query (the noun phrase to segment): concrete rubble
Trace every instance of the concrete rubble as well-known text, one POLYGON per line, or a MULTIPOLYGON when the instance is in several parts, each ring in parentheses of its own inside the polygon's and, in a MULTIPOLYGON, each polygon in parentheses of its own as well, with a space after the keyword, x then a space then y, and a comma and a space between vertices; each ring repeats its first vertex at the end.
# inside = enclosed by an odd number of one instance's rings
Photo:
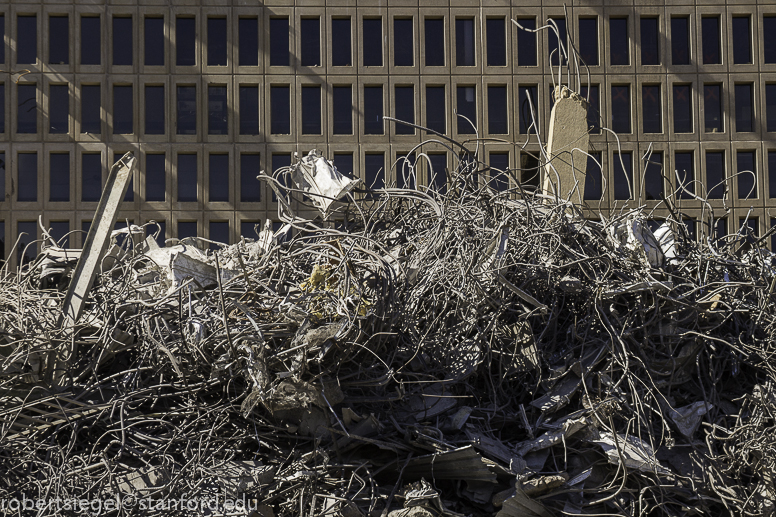
MULTIPOLYGON (((653 222, 642 209, 628 209, 594 220, 585 219, 576 192, 583 192, 585 138, 576 133, 585 103, 566 86, 560 87, 542 169, 547 180, 536 192, 520 184, 516 171, 505 171, 513 188, 499 192, 488 185, 487 151, 434 134, 434 145, 445 140, 454 156, 444 193, 428 187, 371 189, 341 173, 315 149, 292 166, 258 176, 277 193, 279 231, 268 220, 256 237, 229 244, 188 238, 160 248, 153 237, 156 223, 113 230, 134 158, 127 154, 114 167, 83 251, 45 246, 38 259, 12 274, 4 268, 0 285, 0 500, 143 500, 146 506, 123 504, 100 515, 206 515, 382 517, 620 515, 773 515, 776 496, 776 310, 776 256, 764 247, 764 237, 691 238, 674 194, 664 198, 672 217, 653 222), (196 509, 174 506, 179 501, 195 502, 196 509), (237 510, 226 501, 243 501, 237 510)), ((721 214, 711 211, 698 223, 707 236, 721 214)), ((415 179, 428 156, 419 152, 417 164, 400 165, 415 179)), ((51 504, 33 513, 39 516, 64 514, 51 504)))

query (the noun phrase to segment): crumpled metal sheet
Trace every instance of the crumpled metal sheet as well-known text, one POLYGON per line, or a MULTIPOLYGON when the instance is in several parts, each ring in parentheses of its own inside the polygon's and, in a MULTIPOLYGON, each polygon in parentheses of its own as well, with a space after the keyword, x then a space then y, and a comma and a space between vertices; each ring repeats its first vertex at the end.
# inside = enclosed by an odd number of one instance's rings
POLYGON ((621 434, 615 435, 607 431, 600 431, 600 439, 593 441, 602 447, 607 456, 610 463, 615 465, 621 463, 621 456, 626 467, 644 472, 650 472, 665 475, 672 475, 670 470, 662 466, 655 456, 653 449, 648 443, 633 435, 629 435, 625 436, 621 434))

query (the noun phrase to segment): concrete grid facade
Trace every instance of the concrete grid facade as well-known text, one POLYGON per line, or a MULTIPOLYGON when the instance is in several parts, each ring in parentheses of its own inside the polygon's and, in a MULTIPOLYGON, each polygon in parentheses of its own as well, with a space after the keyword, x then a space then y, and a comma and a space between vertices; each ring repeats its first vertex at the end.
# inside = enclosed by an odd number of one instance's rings
MULTIPOLYGON (((253 225, 276 218, 277 206, 265 185, 260 192, 241 179, 289 162, 293 153, 319 148, 342 169, 379 184, 398 180, 390 164, 427 138, 418 131, 405 135, 392 123, 381 124, 382 133, 369 123, 376 116, 410 114, 418 125, 443 125, 445 134, 460 141, 475 137, 460 127, 453 110, 470 114, 481 135, 503 141, 486 145, 483 159, 516 169, 535 165, 535 137, 527 144, 520 112, 528 90, 538 108, 540 132, 546 138, 552 89, 551 34, 538 33, 532 62, 529 47, 509 19, 539 23, 564 17, 563 1, 460 0, 273 0, 253 5, 239 1, 141 2, 118 0, 102 3, 76 0, 72 2, 13 2, 0 7, 4 44, 2 48, 0 158, 4 163, 4 196, 0 202, 4 258, 22 231, 36 231, 38 214, 57 235, 86 228, 97 205, 95 167, 98 163, 102 184, 115 156, 134 150, 140 164, 119 218, 137 224, 162 220, 166 237, 199 236, 233 242, 242 234, 253 237, 253 225), (184 28, 194 31, 193 48, 184 52, 184 28), (341 107, 350 87, 349 128, 341 107), (318 46, 318 60, 309 56, 318 46)), ((657 189, 669 194, 677 188, 674 173, 644 178, 642 157, 649 147, 667 171, 689 169, 695 192, 704 196, 716 177, 727 178, 727 191, 708 201, 730 233, 747 217, 759 235, 776 223, 776 55, 776 2, 636 2, 575 2, 565 8, 567 28, 589 56, 593 100, 603 126, 620 125, 620 146, 630 170, 618 166, 616 139, 606 130, 591 133, 590 152, 600 153, 603 179, 588 176, 592 188, 586 195, 590 218, 624 205, 659 206, 657 189), (753 165, 756 182, 735 175, 740 167, 753 165), (716 18, 718 55, 709 56, 714 25, 716 18), (630 174, 633 191, 623 190, 623 173, 630 174), (645 47, 658 43, 646 61, 645 47)), ((703 203, 694 199, 676 199, 688 218, 700 218, 703 203)), ((430 145, 423 149, 449 168, 457 159, 442 147, 430 145)), ((86 236, 75 232, 67 245, 79 247, 86 236)), ((422 169, 418 182, 428 182, 422 169)))

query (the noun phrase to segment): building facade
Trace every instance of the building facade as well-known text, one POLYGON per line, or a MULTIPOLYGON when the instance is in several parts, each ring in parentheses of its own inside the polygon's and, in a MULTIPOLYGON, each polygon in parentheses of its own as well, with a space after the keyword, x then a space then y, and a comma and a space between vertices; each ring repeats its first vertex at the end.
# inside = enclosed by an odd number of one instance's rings
MULTIPOLYGON (((666 212, 661 197, 669 196, 688 218, 688 228, 699 236, 710 231, 702 222, 710 207, 720 222, 716 232, 733 233, 744 223, 761 235, 776 223, 776 2, 653 2, 564 2, 553 0, 270 0, 263 2, 196 0, 176 2, 116 0, 75 2, 9 2, 0 8, 0 156, 5 194, 0 200, 0 232, 3 256, 17 261, 14 243, 27 244, 39 237, 38 216, 55 237, 88 228, 110 165, 118 155, 134 150, 139 165, 118 219, 136 224, 158 221, 162 237, 200 236, 227 243, 254 234, 254 225, 276 218, 277 206, 271 191, 254 176, 291 163, 294 154, 318 148, 342 169, 376 186, 406 182, 391 164, 409 153, 427 153, 436 170, 455 167, 457 158, 445 147, 432 143, 415 150, 428 134, 381 119, 388 115, 434 129, 456 140, 489 139, 480 158, 498 169, 510 169, 525 186, 538 184, 538 147, 528 106, 535 105, 539 134, 547 136, 558 41, 551 31, 520 31, 510 20, 535 29, 551 19, 570 36, 588 67, 582 94, 590 96, 590 151, 602 168, 590 160, 584 196, 590 218, 625 206, 645 206, 658 217, 666 212)), ((66 245, 80 247, 86 234, 72 233, 66 245)), ((423 165, 418 182, 429 184, 423 165)), ((515 186, 494 179, 496 188, 515 186)))

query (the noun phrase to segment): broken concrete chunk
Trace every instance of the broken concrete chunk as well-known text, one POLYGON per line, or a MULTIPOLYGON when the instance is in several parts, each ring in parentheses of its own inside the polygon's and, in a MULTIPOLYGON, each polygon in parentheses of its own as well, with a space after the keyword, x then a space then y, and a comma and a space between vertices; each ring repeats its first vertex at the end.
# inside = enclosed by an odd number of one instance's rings
POLYGON ((293 167, 291 176, 297 188, 309 196, 313 203, 326 218, 329 214, 333 203, 341 199, 357 186, 360 180, 347 178, 338 171, 332 162, 326 159, 317 149, 313 149, 293 167))

